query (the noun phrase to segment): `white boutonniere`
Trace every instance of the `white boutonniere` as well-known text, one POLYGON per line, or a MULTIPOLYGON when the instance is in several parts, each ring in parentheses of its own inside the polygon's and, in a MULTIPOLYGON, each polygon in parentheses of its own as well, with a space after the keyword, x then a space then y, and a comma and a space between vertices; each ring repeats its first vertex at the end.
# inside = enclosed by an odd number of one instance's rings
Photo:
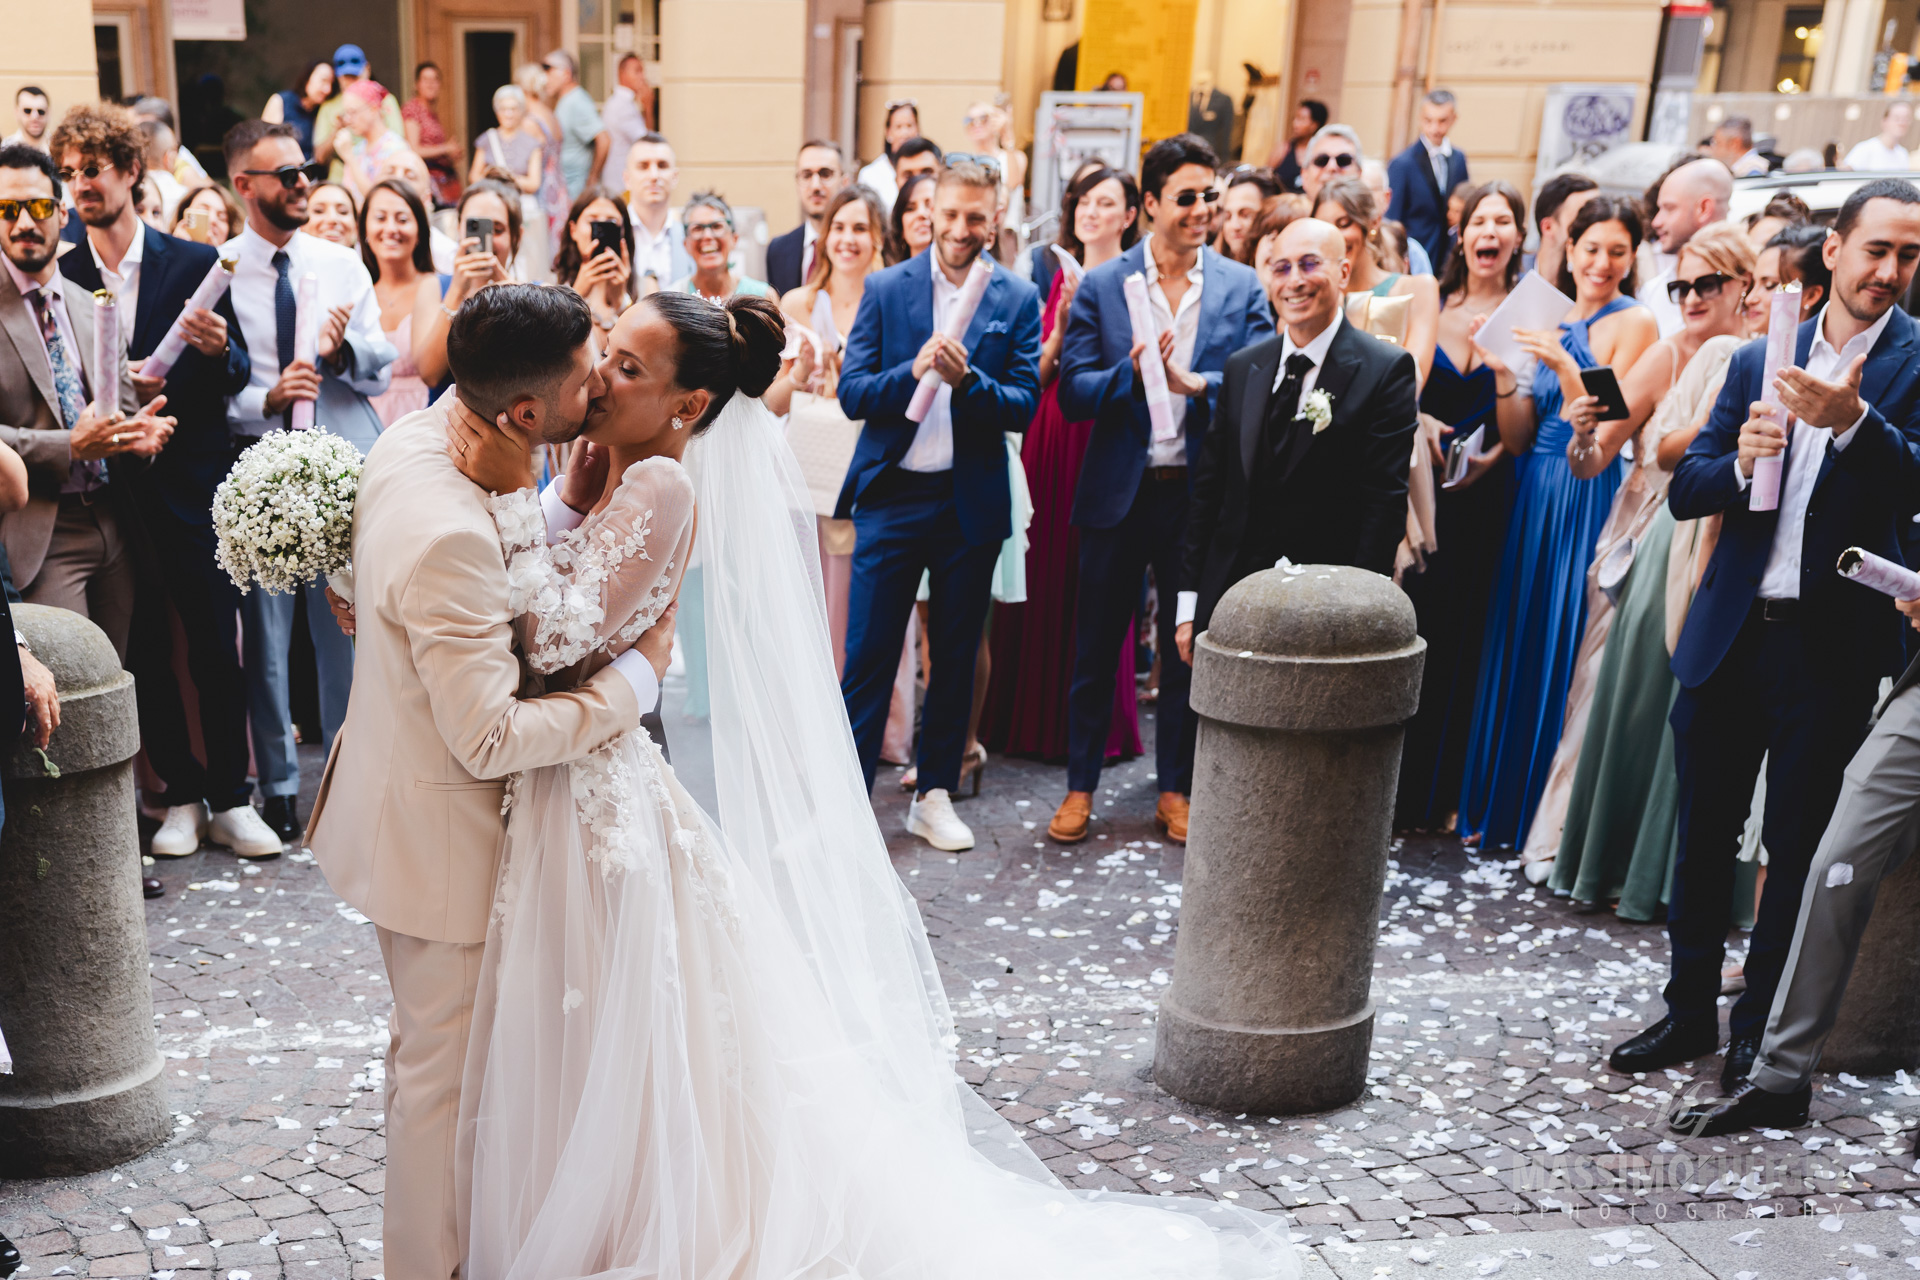
POLYGON ((1332 420, 1333 404, 1332 396, 1322 389, 1316 388, 1307 394, 1302 405, 1301 415, 1311 422, 1313 434, 1319 434, 1330 426, 1332 420))

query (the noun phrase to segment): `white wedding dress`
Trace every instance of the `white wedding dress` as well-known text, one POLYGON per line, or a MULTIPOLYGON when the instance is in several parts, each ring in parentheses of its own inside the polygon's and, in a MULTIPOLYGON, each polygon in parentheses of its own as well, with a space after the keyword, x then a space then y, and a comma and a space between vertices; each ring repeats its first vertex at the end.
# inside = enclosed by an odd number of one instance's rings
MULTIPOLYGON (((950 1015, 917 909, 892 868, 862 785, 828 646, 811 501, 777 423, 758 401, 736 397, 689 457, 697 487, 706 574, 719 815, 704 814, 642 731, 612 741, 583 760, 516 776, 463 1093, 460 1162, 467 1280, 1254 1280, 1299 1275, 1280 1217, 1210 1201, 1067 1191, 956 1072, 950 1015)), ((672 599, 692 541, 697 488, 687 469, 653 458, 630 467, 609 505, 552 549, 530 492, 495 499, 523 646, 550 684, 605 665, 607 647, 641 635, 672 599)))

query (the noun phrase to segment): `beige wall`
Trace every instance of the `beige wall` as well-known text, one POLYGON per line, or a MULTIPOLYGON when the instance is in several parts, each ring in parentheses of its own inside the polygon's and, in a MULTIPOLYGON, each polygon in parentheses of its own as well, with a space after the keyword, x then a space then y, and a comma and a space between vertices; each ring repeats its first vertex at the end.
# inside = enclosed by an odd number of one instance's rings
POLYGON ((12 133, 17 126, 13 106, 15 91, 24 84, 34 84, 48 91, 51 99, 51 120, 57 123, 68 107, 98 99, 98 87, 90 5, 64 0, 49 5, 38 0, 0 0, 0 72, 0 133, 12 133))
MULTIPOLYGON (((1445 6, 1435 71, 1435 85, 1453 90, 1460 99, 1460 120, 1453 139, 1469 155, 1474 178, 1505 178, 1526 188, 1531 180, 1546 88, 1557 82, 1626 83, 1641 87, 1635 127, 1644 119, 1646 88, 1653 74, 1662 11, 1656 0, 1550 0, 1546 3, 1476 0, 1445 6)), ((1393 69, 1391 51, 1397 43, 1402 8, 1397 0, 1354 0, 1338 116, 1357 129, 1369 154, 1383 154, 1388 138, 1393 69)))
POLYGON ((718 188, 732 205, 760 205, 774 234, 790 229, 798 221, 793 182, 793 160, 802 137, 808 36, 806 0, 661 0, 661 130, 674 141, 681 170, 675 204, 699 189, 718 188))
MULTIPOLYGON (((917 98, 923 133, 946 149, 967 143, 962 121, 966 109, 974 100, 991 99, 1002 91, 1005 63, 1005 0, 868 0, 865 7, 863 60, 858 151, 864 161, 880 152, 884 102, 908 97, 917 98)), ((1031 106, 1027 107, 1027 125, 1031 126, 1031 106)))

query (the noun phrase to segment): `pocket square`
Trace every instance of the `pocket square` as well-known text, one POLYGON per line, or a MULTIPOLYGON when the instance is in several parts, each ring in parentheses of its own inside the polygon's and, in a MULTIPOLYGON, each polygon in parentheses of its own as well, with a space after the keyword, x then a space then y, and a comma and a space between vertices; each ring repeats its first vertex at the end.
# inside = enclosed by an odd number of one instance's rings
POLYGON ((994 320, 986 323, 982 330, 982 336, 998 333, 1004 334, 1009 331, 1009 323, 1003 320, 994 320))

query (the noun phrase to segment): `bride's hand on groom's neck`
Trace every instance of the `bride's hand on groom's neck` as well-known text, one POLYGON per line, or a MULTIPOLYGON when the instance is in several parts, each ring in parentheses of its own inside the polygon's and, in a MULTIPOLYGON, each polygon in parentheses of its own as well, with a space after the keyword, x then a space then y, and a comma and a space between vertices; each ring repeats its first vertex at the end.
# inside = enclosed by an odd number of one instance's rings
POLYGON ((500 494, 533 487, 536 483, 531 437, 512 424, 504 413, 491 423, 476 413, 455 395, 452 399, 452 410, 447 416, 447 450, 457 469, 471 481, 492 493, 500 494))
POLYGON ((589 513, 605 494, 610 463, 608 447, 581 440, 570 449, 560 494, 562 502, 574 511, 583 515, 589 513))

